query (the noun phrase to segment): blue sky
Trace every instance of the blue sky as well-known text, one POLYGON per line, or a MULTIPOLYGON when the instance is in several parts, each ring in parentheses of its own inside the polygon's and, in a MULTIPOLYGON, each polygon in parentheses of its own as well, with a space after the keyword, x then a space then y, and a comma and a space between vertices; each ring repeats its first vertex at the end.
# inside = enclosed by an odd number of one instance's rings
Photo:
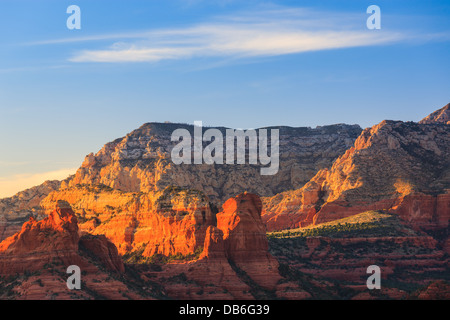
POLYGON ((167 121, 189 123, 200 120, 206 125, 220 125, 238 128, 253 128, 271 125, 310 126, 343 123, 371 126, 385 119, 417 121, 450 101, 450 2, 433 0, 341 1, 176 0, 170 1, 64 0, 1 0, 0 5, 0 130, 1 134, 0 179, 0 197, 12 195, 17 191, 42 182, 47 178, 62 178, 79 166, 86 154, 97 151, 107 142, 124 135, 146 122, 160 122, 167 121), (381 8, 381 30, 367 30, 367 7, 373 3, 381 8), (81 30, 68 30, 66 8, 73 3, 81 8, 81 30))

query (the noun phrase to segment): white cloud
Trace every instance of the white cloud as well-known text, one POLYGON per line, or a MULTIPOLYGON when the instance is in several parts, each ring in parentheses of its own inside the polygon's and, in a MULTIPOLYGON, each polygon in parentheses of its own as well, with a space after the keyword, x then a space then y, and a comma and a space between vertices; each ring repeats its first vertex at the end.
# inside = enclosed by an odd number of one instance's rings
POLYGON ((22 174, 4 178, 0 178, 0 199, 3 198, 12 196, 18 192, 38 185, 48 180, 62 180, 75 173, 77 169, 75 168, 71 168, 69 169, 62 169, 54 171, 34 174, 22 174))
MULTIPOLYGON (((227 57, 240 58, 272 56, 305 52, 387 44, 400 41, 407 37, 403 33, 384 30, 369 30, 365 28, 366 15, 326 13, 302 9, 290 9, 278 8, 261 12, 220 18, 215 21, 177 29, 153 30, 131 34, 104 35, 77 39, 81 41, 107 41, 116 40, 107 47, 96 49, 81 50, 69 59, 73 62, 155 62, 163 60, 186 59, 198 57, 227 57)), ((65 39, 54 40, 55 43, 63 43, 65 39)))

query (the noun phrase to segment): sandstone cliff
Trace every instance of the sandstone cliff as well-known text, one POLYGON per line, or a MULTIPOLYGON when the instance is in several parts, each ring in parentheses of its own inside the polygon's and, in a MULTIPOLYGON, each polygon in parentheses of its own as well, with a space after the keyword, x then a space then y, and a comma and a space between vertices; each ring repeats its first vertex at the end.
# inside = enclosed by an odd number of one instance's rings
POLYGON ((147 258, 157 254, 168 256, 179 254, 184 255, 193 254, 203 246, 206 230, 209 226, 214 224, 215 217, 211 210, 208 199, 202 192, 175 187, 168 187, 160 192, 152 194, 124 192, 101 186, 79 186, 53 192, 41 203, 44 208, 51 207, 59 200, 67 201, 72 207, 80 221, 80 229, 85 233, 96 235, 104 235, 115 244, 121 255, 127 254, 147 258))
POLYGON ((282 193, 273 197, 264 199, 265 209, 263 217, 270 230, 278 230, 335 220, 369 210, 389 209, 398 212, 406 221, 419 227, 432 228, 447 228, 450 214, 449 209, 450 171, 450 133, 449 126, 444 124, 422 124, 394 121, 384 121, 377 125, 364 130, 355 142, 354 146, 348 150, 334 162, 330 169, 322 169, 300 190, 282 193))
MULTIPOLYGON (((279 260, 283 274, 294 279, 303 279, 308 275, 319 281, 306 289, 315 297, 333 295, 345 299, 416 299, 418 295, 415 291, 428 287, 429 283, 445 279, 449 271, 449 259, 447 254, 437 246, 438 241, 426 234, 404 225, 397 214, 391 214, 384 211, 370 211, 331 222, 309 227, 269 233, 269 246, 271 254, 279 260), (381 290, 367 290, 365 282, 368 276, 366 270, 369 265, 378 265, 381 270, 381 290), (319 280, 327 279, 332 283, 339 283, 336 288, 319 280)), ((437 295, 420 296, 424 299, 442 299, 449 294, 437 289, 437 295)), ((449 285, 444 282, 444 287, 449 285)))
POLYGON ((243 193, 227 200, 223 206, 223 210, 217 214, 217 226, 212 225, 207 228, 202 252, 198 259, 181 263, 171 263, 162 265, 160 271, 143 272, 143 277, 150 277, 161 283, 165 288, 169 296, 180 299, 256 299, 279 298, 302 299, 312 297, 306 291, 297 284, 289 281, 280 276, 278 269, 278 262, 268 252, 268 241, 266 235, 266 231, 261 219, 261 200, 256 194, 243 193))
MULTIPOLYGON (((174 165, 170 157, 171 151, 176 143, 170 141, 172 132, 180 127, 193 133, 193 125, 148 123, 124 137, 107 144, 98 153, 88 155, 74 177, 67 183, 63 183, 63 187, 74 186, 78 184, 103 185, 126 192, 158 192, 171 185, 203 191, 213 203, 220 205, 227 199, 245 191, 253 192, 262 196, 270 196, 283 191, 301 187, 320 169, 328 167, 340 155, 351 146, 361 131, 361 127, 341 124, 321 127, 315 129, 307 128, 275 127, 270 129, 280 129, 280 170, 275 176, 261 176, 259 165, 174 165)), ((225 128, 218 128, 225 136, 225 128)))
POLYGON ((447 104, 447 105, 440 109, 432 113, 420 121, 419 123, 424 124, 431 124, 435 123, 450 124, 450 104, 447 104))

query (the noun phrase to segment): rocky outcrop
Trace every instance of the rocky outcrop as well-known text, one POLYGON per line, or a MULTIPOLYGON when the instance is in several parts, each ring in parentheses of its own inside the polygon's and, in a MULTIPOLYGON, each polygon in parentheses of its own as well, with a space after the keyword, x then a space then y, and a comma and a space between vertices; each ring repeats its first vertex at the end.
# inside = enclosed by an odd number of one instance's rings
POLYGON ((424 124, 433 124, 435 123, 450 124, 450 103, 448 104, 442 108, 432 113, 420 121, 419 123, 424 124))
POLYGON ((444 281, 440 280, 441 281, 435 281, 430 284, 424 289, 420 291, 417 297, 422 300, 449 300, 450 298, 450 285, 444 281))
POLYGON ((0 199, 0 241, 20 231, 22 224, 27 221, 30 216, 34 216, 38 218, 40 211, 40 202, 52 192, 59 189, 61 182, 59 181, 47 181, 40 185, 20 192, 9 198, 0 199))
POLYGON ((270 231, 321 223, 338 219, 369 210, 387 209, 398 213, 408 222, 418 227, 433 228, 446 228, 450 216, 448 198, 450 187, 450 133, 448 125, 407 123, 396 121, 384 121, 374 127, 364 130, 353 146, 334 162, 331 168, 321 170, 301 189, 264 199, 265 209, 263 217, 270 231))
POLYGON ((279 264, 268 252, 268 242, 266 236, 265 227, 261 220, 261 200, 256 194, 243 193, 227 200, 223 206, 223 210, 217 214, 217 226, 209 226, 206 231, 203 251, 199 259, 183 263, 164 264, 161 271, 145 273, 146 276, 162 283, 169 296, 179 299, 235 299, 278 298, 305 299, 311 296, 296 284, 285 280, 284 282, 278 270, 279 264))
POLYGON ((153 194, 123 192, 102 186, 79 186, 51 193, 41 204, 45 207, 51 207, 53 203, 61 199, 70 203, 80 220, 80 229, 84 232, 96 235, 104 235, 115 244, 121 255, 128 253, 138 254, 143 257, 150 257, 156 254, 168 256, 179 254, 184 255, 193 254, 203 246, 206 230, 209 226, 214 224, 215 217, 211 210, 208 199, 202 192, 175 187, 168 187, 161 192, 153 194))
POLYGON ((18 273, 39 271, 43 269, 45 264, 61 264, 65 266, 73 265, 84 266, 89 265, 79 253, 79 246, 88 251, 107 268, 120 273, 124 273, 124 266, 122 262, 115 246, 103 236, 98 236, 86 235, 80 238, 76 216, 67 202, 59 200, 47 217, 40 221, 36 221, 32 216, 28 222, 23 224, 21 231, 6 239, 0 243, 0 275, 9 275, 18 273))
MULTIPOLYGON (((23 224, 21 231, 6 239, 0 243, 0 299, 30 299, 34 300, 53 299, 134 299, 151 298, 154 293, 153 287, 146 290, 130 289, 124 266, 115 246, 103 236, 84 235, 80 239, 76 216, 67 202, 59 200, 45 219, 37 221, 32 216, 29 221, 23 224), (66 281, 69 276, 66 272, 67 266, 75 265, 80 268, 82 284, 80 290, 70 290, 67 286, 66 281), (115 276, 111 277, 114 272, 115 276)), ((131 287, 137 287, 132 283, 131 287)))
POLYGON ((80 238, 79 245, 92 254, 99 260, 101 264, 110 270, 120 273, 125 273, 125 268, 117 249, 115 245, 108 240, 105 236, 102 235, 98 236, 86 235, 80 238))
POLYGON ((268 244, 266 234, 266 229, 261 220, 262 203, 258 195, 244 193, 226 201, 223 206, 223 211, 217 214, 217 228, 223 232, 223 241, 227 257, 235 264, 237 268, 241 269, 261 286, 273 289, 280 278, 278 271, 278 263, 268 252, 268 244))

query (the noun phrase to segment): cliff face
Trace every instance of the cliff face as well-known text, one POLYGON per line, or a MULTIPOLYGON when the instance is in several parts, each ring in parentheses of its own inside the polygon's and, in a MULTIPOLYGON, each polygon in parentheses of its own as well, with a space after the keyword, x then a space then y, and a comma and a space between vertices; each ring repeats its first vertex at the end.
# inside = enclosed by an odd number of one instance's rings
POLYGON ((226 201, 223 206, 223 211, 217 214, 217 228, 223 232, 223 241, 227 257, 239 268, 248 274, 253 279, 267 287, 273 287, 280 278, 278 274, 278 263, 268 252, 268 244, 266 234, 266 229, 261 220, 262 203, 258 195, 245 193, 237 196, 226 201))
MULTIPOLYGON (((80 255, 78 251, 80 239, 78 226, 76 217, 69 204, 65 201, 59 200, 47 217, 40 221, 36 221, 32 216, 28 222, 23 224, 21 231, 6 239, 0 242, 0 276, 13 275, 17 273, 32 272, 43 270, 45 265, 55 263, 61 264, 67 267, 71 265, 86 266, 86 262, 80 255)), ((90 237, 84 237, 81 241, 82 245, 97 255, 110 269, 121 272, 124 271, 122 263, 113 244, 106 240, 106 238, 90 237)))
MULTIPOLYGON (((211 201, 219 205, 229 198, 245 191, 251 192, 264 196, 270 196, 283 191, 301 187, 320 169, 327 167, 341 154, 351 146, 361 131, 360 126, 340 125, 327 126, 314 129, 308 128, 272 127, 280 130, 280 170, 275 176, 261 176, 259 165, 174 165, 170 159, 171 150, 177 143, 170 141, 172 132, 176 129, 183 128, 191 132, 193 137, 193 126, 155 123, 149 123, 121 138, 107 144, 97 153, 88 155, 73 179, 63 185, 63 187, 85 184, 96 185, 102 184, 112 188, 128 192, 157 192, 172 185, 203 191, 211 201)), ((226 137, 225 128, 217 128, 226 137)))
POLYGON ((125 269, 115 246, 103 236, 79 236, 77 221, 74 213, 67 202, 59 200, 45 218, 38 222, 33 218, 24 224, 19 232, 0 242, 0 299, 94 299, 98 298, 115 299, 122 299, 126 298, 137 299, 142 298, 141 294, 129 288, 125 281, 120 281, 111 277, 112 273, 123 276, 125 269), (74 265, 80 267, 82 284, 81 290, 68 290, 66 280, 70 275, 66 273, 67 267, 74 265))
MULTIPOLYGON (((87 299, 95 298, 120 299, 136 299, 160 297, 199 299, 203 298, 214 299, 235 298, 246 299, 278 297, 283 298, 306 298, 311 296, 294 283, 288 282, 280 283, 281 277, 278 272, 278 263, 268 252, 268 243, 265 234, 265 228, 261 220, 261 200, 257 195, 245 193, 227 201, 222 211, 217 216, 217 220, 207 221, 210 225, 202 231, 202 253, 197 257, 193 256, 167 263, 163 261, 160 265, 146 261, 140 261, 125 268, 117 249, 104 235, 85 234, 78 227, 76 217, 68 202, 59 200, 55 203, 52 211, 42 221, 37 221, 33 218, 23 226, 21 231, 0 243, 0 284, 8 289, 7 296, 22 299, 87 299), (65 281, 69 275, 65 274, 65 269, 70 265, 78 265, 82 271, 83 289, 72 291, 67 289, 65 281), (13 280, 6 280, 13 276, 17 277, 13 280), (115 273, 116 277, 111 277, 111 273, 115 273), (83 235, 79 237, 79 230, 83 235)), ((171 202, 180 204, 179 194, 165 192, 163 200, 156 201, 158 211, 153 214, 166 214, 171 213, 175 205, 168 209, 167 204, 171 202)), ((188 228, 177 231, 177 237, 182 237, 193 233, 188 228)), ((161 223, 159 228, 177 229, 169 224, 161 223)), ((193 210, 188 220, 195 219, 195 210, 193 210)), ((157 236, 162 245, 164 241, 163 236, 157 236)), ((177 254, 175 241, 166 241, 173 243, 177 254)), ((174 224, 176 219, 169 214, 174 224)), ((4 292, 0 289, 0 299, 4 292)), ((200 212, 201 223, 204 217, 200 212)), ((145 256, 145 250, 140 255, 145 256)))
POLYGON ((67 265, 80 263, 77 255, 79 235, 76 218, 67 203, 59 201, 54 210, 50 213, 48 217, 38 222, 32 217, 29 221, 23 224, 21 231, 10 237, 4 240, 0 244, 0 274, 4 275, 8 274, 21 273, 27 271, 39 270, 45 264, 50 262, 55 258, 67 265))
POLYGON ((157 254, 168 256, 179 254, 184 255, 193 254, 203 246, 206 229, 215 222, 207 197, 202 192, 175 187, 168 187, 161 192, 151 194, 124 192, 103 187, 79 186, 51 193, 42 203, 42 207, 51 207, 57 200, 64 200, 71 204, 80 221, 80 229, 85 233, 105 236, 116 245, 120 254, 127 254, 137 255, 147 258, 157 254))
POLYGON ((0 199, 0 241, 20 231, 22 224, 27 221, 30 216, 37 216, 41 211, 40 206, 40 202, 51 192, 59 189, 61 182, 59 181, 47 181, 40 185, 23 191, 18 193, 12 197, 8 198, 0 199))
MULTIPOLYGON (((269 251, 279 262, 285 274, 297 277, 304 275, 310 275, 317 279, 335 279, 344 290, 340 290, 335 294, 344 299, 393 299, 424 298, 418 296, 417 289, 427 287, 430 282, 445 278, 449 271, 449 257, 440 247, 437 240, 423 232, 415 230, 401 222, 401 218, 397 214, 384 211, 369 211, 349 217, 315 226, 269 233, 269 251), (367 268, 370 264, 380 266, 382 281, 381 290, 368 291, 365 283, 367 276, 367 268), (401 287, 400 283, 407 284, 401 287)), ((311 293, 320 295, 324 293, 321 287, 311 286, 311 293)), ((440 291, 441 297, 449 297, 449 293, 440 291)), ((328 288, 325 292, 333 294, 333 288, 328 288)))
POLYGON ((386 209, 396 211, 407 221, 418 226, 432 228, 447 228, 449 216, 450 162, 450 131, 448 125, 438 124, 422 124, 391 121, 384 121, 374 127, 364 130, 356 140, 354 146, 348 150, 334 162, 330 169, 322 169, 301 189, 291 192, 286 192, 273 197, 264 199, 265 211, 263 218, 270 229, 274 230, 320 223, 334 220, 369 210, 386 209))
MULTIPOLYGON (((129 134, 106 145, 96 154, 89 154, 75 176, 61 182, 48 182, 0 202, 0 276, 21 275, 13 284, 0 277, 0 299, 4 293, 2 287, 11 287, 17 298, 91 298, 130 299, 162 297, 193 299, 226 299, 279 298, 300 299, 312 297, 341 297, 340 288, 331 285, 327 278, 346 282, 347 289, 353 289, 351 282, 364 283, 365 269, 369 264, 381 264, 384 277, 405 282, 419 274, 421 278, 417 285, 428 285, 427 272, 444 273, 448 271, 450 199, 450 135, 447 106, 418 123, 385 121, 361 132, 358 126, 335 125, 315 129, 280 127, 280 170, 276 176, 260 176, 260 166, 240 165, 174 165, 170 158, 172 130, 182 127, 192 132, 192 125, 147 124, 129 134), (380 229, 378 225, 356 235, 352 226, 344 235, 270 237, 269 243, 265 231, 322 226, 369 210, 376 210, 402 219, 380 229), (86 291, 68 292, 65 285, 65 268, 72 264, 79 265, 85 273, 86 291), (111 273, 120 274, 120 279, 111 278, 111 273), (56 283, 53 274, 60 274, 56 283)), ((397 298, 408 297, 402 290, 390 290, 385 296, 397 298)), ((348 297, 365 298, 360 287, 348 297)), ((428 290, 434 294, 442 285, 428 290)))

